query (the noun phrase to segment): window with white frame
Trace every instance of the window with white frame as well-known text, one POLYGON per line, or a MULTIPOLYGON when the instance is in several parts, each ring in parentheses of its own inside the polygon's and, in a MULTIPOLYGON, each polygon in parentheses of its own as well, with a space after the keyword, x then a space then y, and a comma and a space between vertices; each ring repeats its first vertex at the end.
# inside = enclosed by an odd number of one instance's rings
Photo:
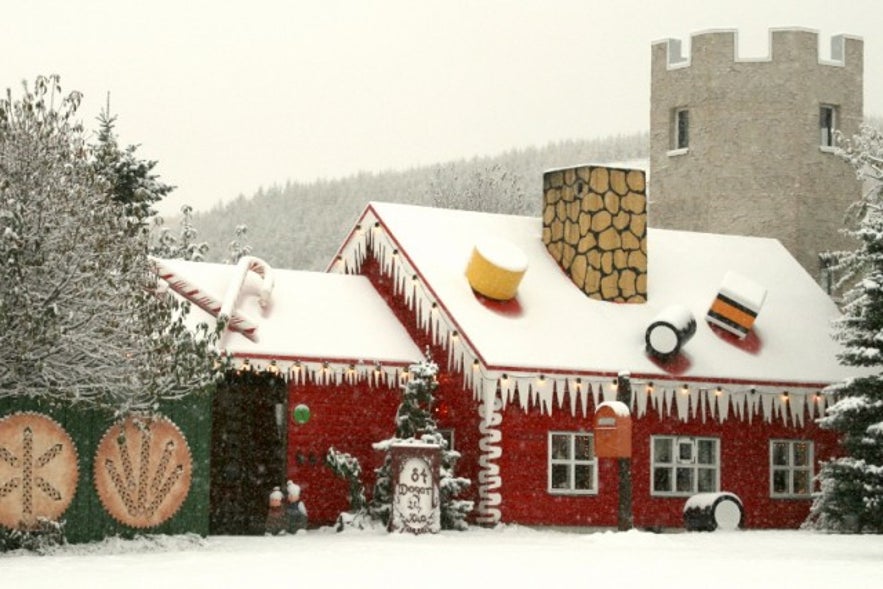
POLYGON ((835 134, 837 127, 837 106, 824 104, 820 106, 819 116, 820 142, 821 147, 833 148, 835 145, 835 134))
POLYGON ((573 494, 597 494, 597 460, 595 456, 593 435, 585 432, 549 432, 548 441, 548 487, 550 493, 573 494))
POLYGON ((770 492, 772 497, 784 498, 795 497, 805 498, 810 496, 812 492, 813 468, 813 442, 805 440, 770 440, 770 492))
POLYGON ((652 436, 651 441, 651 494, 659 496, 683 496, 701 492, 717 492, 719 488, 720 445, 718 439, 711 438, 665 436, 652 436))
POLYGON ((689 110, 686 108, 675 108, 672 112, 671 147, 672 151, 686 150, 689 146, 689 110))

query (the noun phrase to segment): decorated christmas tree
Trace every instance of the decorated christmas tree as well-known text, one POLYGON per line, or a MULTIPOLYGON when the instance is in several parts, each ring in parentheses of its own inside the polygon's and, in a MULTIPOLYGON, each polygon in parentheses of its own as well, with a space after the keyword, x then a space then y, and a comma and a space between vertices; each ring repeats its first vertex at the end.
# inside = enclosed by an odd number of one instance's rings
MULTIPOLYGON (((403 388, 402 401, 397 411, 395 436, 374 445, 375 449, 386 451, 394 443, 406 440, 416 440, 437 445, 442 448, 440 476, 440 492, 441 525, 443 529, 466 529, 466 515, 473 509, 473 502, 456 498, 470 485, 469 479, 455 476, 455 470, 460 454, 449 448, 432 415, 432 407, 437 386, 436 377, 439 368, 431 359, 427 350, 426 357, 419 363, 409 366, 409 382, 403 388)), ((371 516, 387 525, 390 517, 392 502, 391 459, 388 453, 383 465, 375 471, 377 476, 369 509, 371 516)))
POLYGON ((820 528, 842 532, 883 532, 883 374, 879 371, 883 365, 883 133, 865 126, 859 135, 844 143, 840 154, 856 169, 858 178, 870 187, 863 199, 854 205, 855 226, 848 232, 857 239, 857 249, 830 255, 835 270, 840 271, 839 286, 849 287, 843 303, 844 316, 837 325, 836 337, 845 346, 839 360, 846 365, 873 369, 871 374, 847 381, 836 388, 837 399, 820 423, 824 427, 839 432, 846 455, 824 464, 819 475, 821 489, 814 502, 808 524, 820 528))

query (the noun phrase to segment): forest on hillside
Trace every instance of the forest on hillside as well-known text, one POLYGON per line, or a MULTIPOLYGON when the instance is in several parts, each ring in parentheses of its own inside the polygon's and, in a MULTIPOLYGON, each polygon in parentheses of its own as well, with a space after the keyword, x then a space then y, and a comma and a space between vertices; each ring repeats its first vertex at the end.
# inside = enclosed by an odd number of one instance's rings
POLYGON ((198 240, 208 243, 207 261, 227 261, 232 241, 238 241, 237 250, 241 250, 243 237, 236 238, 237 226, 247 226, 245 239, 253 254, 282 269, 324 270, 367 202, 381 201, 539 216, 542 196, 542 175, 545 170, 588 163, 616 163, 646 168, 649 150, 649 134, 640 133, 596 139, 559 141, 545 146, 511 150, 498 155, 453 161, 399 171, 362 172, 341 178, 304 183, 294 182, 262 188, 250 197, 243 196, 207 211, 194 213, 192 223, 198 233, 198 240))

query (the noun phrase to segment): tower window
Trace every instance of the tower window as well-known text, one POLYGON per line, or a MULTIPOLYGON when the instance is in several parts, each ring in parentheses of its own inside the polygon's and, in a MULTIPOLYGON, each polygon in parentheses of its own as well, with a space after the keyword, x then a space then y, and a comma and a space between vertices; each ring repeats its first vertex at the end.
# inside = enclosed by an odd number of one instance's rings
POLYGON ((689 111, 685 108, 678 108, 673 110, 672 123, 672 133, 671 150, 681 150, 689 148, 689 111))
POLYGON ((820 146, 832 148, 835 147, 835 133, 837 126, 837 107, 832 105, 821 105, 819 113, 820 141, 820 146))

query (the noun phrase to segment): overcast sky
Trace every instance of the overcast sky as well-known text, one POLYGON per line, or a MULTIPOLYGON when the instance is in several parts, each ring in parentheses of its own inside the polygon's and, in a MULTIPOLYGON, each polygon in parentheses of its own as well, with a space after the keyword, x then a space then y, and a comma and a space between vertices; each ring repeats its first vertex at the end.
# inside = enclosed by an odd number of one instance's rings
POLYGON ((651 42, 672 36, 688 42, 691 33, 714 28, 739 29, 743 56, 766 56, 769 27, 798 26, 819 30, 827 57, 830 35, 845 33, 861 36, 865 43, 865 113, 883 115, 883 3, 879 0, 616 0, 431 1, 415 0, 212 0, 67 0, 15 2, 4 0, 0 16, 0 87, 19 92, 21 82, 41 74, 60 73, 64 89, 85 92, 81 118, 91 130, 109 92, 122 143, 139 143, 141 157, 158 160, 162 179, 179 187, 161 208, 168 214, 187 202, 199 210, 287 179, 304 181, 467 158, 571 138, 590 138, 643 130, 649 127, 649 59, 651 42))

